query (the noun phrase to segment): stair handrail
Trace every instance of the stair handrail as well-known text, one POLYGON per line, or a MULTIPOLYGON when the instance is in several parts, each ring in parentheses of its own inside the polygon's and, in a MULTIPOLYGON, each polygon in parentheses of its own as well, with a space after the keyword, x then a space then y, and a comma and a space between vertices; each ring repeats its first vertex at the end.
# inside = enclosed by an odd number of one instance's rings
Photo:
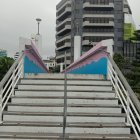
POLYGON ((138 140, 140 140, 140 103, 137 97, 132 89, 128 83, 126 79, 117 65, 113 59, 110 55, 111 54, 107 54, 109 62, 108 63, 108 74, 111 81, 115 90, 116 96, 117 97, 119 97, 120 101, 127 116, 126 123, 129 125, 131 125, 138 140))
MULTIPOLYGON (((65 70, 64 74, 64 103, 63 116, 63 140, 67 139, 66 138, 66 134, 65 132, 67 121, 67 73, 65 70)), ((66 70, 66 51, 65 53, 65 68, 66 70)))
POLYGON ((109 54, 109 57, 108 57, 111 63, 115 69, 121 80, 128 91, 128 92, 130 95, 130 96, 132 99, 135 105, 138 110, 139 114, 140 112, 140 103, 136 95, 128 83, 126 79, 119 68, 115 62, 111 57, 109 54))
POLYGON ((6 74, 0 83, 0 123, 2 123, 2 115, 5 108, 10 98, 14 93, 14 88, 15 90, 16 85, 18 82, 20 78, 24 76, 24 52, 22 52, 18 59, 17 59, 6 74))
POLYGON ((0 84, 0 90, 2 88, 5 83, 8 79, 11 74, 19 62, 23 57, 24 53, 22 53, 19 57, 13 64, 8 71, 1 81, 0 84))

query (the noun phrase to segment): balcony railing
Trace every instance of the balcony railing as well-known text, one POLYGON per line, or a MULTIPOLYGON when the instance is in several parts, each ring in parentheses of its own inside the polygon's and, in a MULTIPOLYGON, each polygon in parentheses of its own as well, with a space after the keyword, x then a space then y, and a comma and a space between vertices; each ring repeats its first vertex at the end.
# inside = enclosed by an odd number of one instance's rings
POLYGON ((71 43, 69 42, 65 42, 64 45, 60 46, 62 47, 58 47, 57 46, 56 51, 58 50, 61 50, 66 48, 70 48, 71 47, 71 43))
POLYGON ((67 22, 71 22, 71 17, 68 17, 68 18, 61 22, 59 22, 57 23, 57 27, 56 28, 60 27, 61 26, 67 22))
POLYGON ((107 24, 107 22, 103 23, 97 23, 89 21, 84 21, 83 24, 83 26, 114 26, 114 22, 113 21, 109 21, 107 24))
POLYGON ((103 36, 104 37, 114 37, 114 32, 110 33, 102 32, 85 32, 87 33, 83 33, 83 37, 87 36, 90 37, 94 36, 97 37, 103 36))
POLYGON ((104 4, 100 3, 101 4, 96 4, 88 2, 86 2, 83 4, 83 8, 96 8, 94 7, 101 8, 114 8, 114 4, 112 3, 108 3, 104 4))
POLYGON ((70 32, 71 28, 71 25, 65 25, 63 29, 62 28, 59 32, 58 31, 56 35, 68 34, 66 33, 70 32))
POLYGON ((71 35, 69 34, 65 34, 67 35, 57 38, 56 44, 57 44, 68 39, 70 40, 71 39, 71 35))
MULTIPOLYGON (((57 16, 57 20, 63 18, 61 17, 68 17, 70 14, 72 10, 72 8, 70 7, 66 7, 64 11, 63 10, 63 14, 62 12, 61 14, 57 16), (70 13, 67 15, 65 14, 70 13)), ((66 18, 64 18, 64 19, 65 19, 66 18)))

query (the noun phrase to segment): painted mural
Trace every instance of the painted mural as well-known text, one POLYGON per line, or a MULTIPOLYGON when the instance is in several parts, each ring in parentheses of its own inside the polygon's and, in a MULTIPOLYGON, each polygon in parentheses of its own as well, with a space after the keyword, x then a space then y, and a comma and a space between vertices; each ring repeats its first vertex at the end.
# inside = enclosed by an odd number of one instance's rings
POLYGON ((46 67, 39 54, 36 48, 32 42, 31 45, 25 45, 25 49, 24 54, 25 54, 24 61, 24 72, 25 74, 29 73, 27 74, 32 73, 36 74, 41 73, 48 73, 48 69, 46 67))
POLYGON ((103 44, 99 43, 97 45, 93 47, 93 48, 83 55, 75 62, 68 67, 64 72, 70 73, 73 74, 100 74, 107 75, 107 55, 106 50, 107 52, 107 47, 101 45, 103 44))

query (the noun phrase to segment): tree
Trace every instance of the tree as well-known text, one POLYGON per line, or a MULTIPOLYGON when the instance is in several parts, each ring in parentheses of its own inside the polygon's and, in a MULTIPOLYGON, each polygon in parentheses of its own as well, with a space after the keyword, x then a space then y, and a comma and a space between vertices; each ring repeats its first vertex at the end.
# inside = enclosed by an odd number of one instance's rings
POLYGON ((60 66, 57 66, 53 67, 54 68, 50 71, 53 73, 59 73, 60 71, 60 66))
MULTIPOLYGON (((129 72, 126 76, 131 86, 134 91, 138 96, 140 100, 140 48, 136 50, 138 51, 137 52, 135 60, 132 62, 131 67, 130 74, 129 72)), ((130 39, 135 42, 140 42, 140 30, 138 30, 134 32, 134 37, 130 39)))
POLYGON ((134 36, 131 38, 129 39, 132 41, 140 41, 140 30, 137 30, 134 32, 134 36))
POLYGON ((138 52, 137 50, 137 56, 135 60, 131 63, 131 66, 129 71, 126 70, 127 65, 129 64, 125 58, 119 54, 115 54, 114 56, 114 60, 122 72, 123 74, 126 78, 128 82, 132 88, 135 93, 136 93, 140 100, 140 48, 138 52))
POLYGON ((4 76, 10 68, 14 62, 14 59, 9 57, 0 57, 0 82, 4 76))
POLYGON ((125 67, 127 62, 121 54, 116 54, 118 53, 114 54, 113 58, 117 65, 120 69, 122 71, 122 73, 125 67))
POLYGON ((131 70, 129 74, 128 72, 127 78, 132 88, 135 92, 139 94, 139 98, 140 96, 140 49, 138 49, 137 52, 136 58, 132 63, 131 70))

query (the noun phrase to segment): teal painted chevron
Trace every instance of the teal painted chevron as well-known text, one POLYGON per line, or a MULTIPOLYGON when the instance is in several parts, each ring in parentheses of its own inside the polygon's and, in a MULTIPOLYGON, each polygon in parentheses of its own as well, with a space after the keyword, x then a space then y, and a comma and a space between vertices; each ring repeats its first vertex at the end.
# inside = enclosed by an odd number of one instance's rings
POLYGON ((94 61, 89 64, 87 64, 72 70, 67 73, 76 74, 101 74, 106 75, 107 73, 107 57, 106 59, 105 57, 100 59, 96 62, 94 61))

